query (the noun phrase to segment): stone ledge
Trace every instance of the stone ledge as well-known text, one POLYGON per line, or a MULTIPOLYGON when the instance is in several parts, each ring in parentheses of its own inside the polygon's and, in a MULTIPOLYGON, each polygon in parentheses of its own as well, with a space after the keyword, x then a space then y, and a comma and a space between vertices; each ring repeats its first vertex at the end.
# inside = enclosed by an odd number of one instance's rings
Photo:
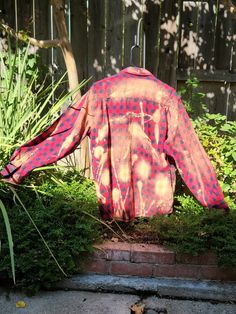
POLYGON ((236 269, 217 267, 216 257, 211 252, 202 254, 197 256, 193 256, 188 254, 177 254, 159 245, 149 244, 133 244, 122 242, 113 242, 109 241, 95 246, 95 250, 93 254, 89 255, 88 262, 84 270, 88 273, 114 275, 122 275, 148 277, 159 277, 182 278, 202 280, 236 281, 236 269))
POLYGON ((62 280, 54 285, 53 289, 76 290, 98 291, 124 293, 144 293, 157 294, 161 297, 178 297, 183 299, 212 300, 226 302, 236 302, 236 282, 224 283, 216 281, 182 279, 164 278, 153 278, 130 276, 97 275, 93 274, 89 275, 76 275, 71 278, 62 280))

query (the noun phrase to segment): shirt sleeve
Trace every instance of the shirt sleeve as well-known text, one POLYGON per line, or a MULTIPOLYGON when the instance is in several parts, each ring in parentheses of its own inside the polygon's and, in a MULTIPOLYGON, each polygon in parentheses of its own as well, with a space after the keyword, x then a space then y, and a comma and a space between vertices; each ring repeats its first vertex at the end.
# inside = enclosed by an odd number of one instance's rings
POLYGON ((90 102, 90 90, 76 103, 68 107, 47 129, 30 141, 16 149, 11 158, 10 161, 0 173, 3 180, 13 184, 20 184, 26 176, 35 168, 44 166, 55 162, 71 153, 79 144, 82 139, 86 136, 90 128, 91 122, 91 115, 88 114, 90 102))
POLYGON ((180 97, 174 91, 167 102, 166 108, 167 112, 167 120, 168 126, 167 137, 164 146, 165 153, 172 157, 175 161, 178 171, 191 192, 202 205, 209 208, 215 207, 216 208, 228 209, 228 206, 224 199, 223 194, 216 177, 216 174, 210 161, 196 134, 185 108, 180 97))

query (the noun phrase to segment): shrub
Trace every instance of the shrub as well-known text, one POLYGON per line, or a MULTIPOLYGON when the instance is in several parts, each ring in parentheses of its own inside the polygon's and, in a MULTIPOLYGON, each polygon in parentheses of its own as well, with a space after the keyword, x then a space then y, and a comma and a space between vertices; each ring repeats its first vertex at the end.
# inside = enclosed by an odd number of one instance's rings
MULTIPOLYGON (((82 252, 90 252, 92 249, 92 244, 100 238, 99 236, 100 224, 85 213, 98 217, 97 199, 92 181, 84 178, 75 172, 57 174, 57 179, 51 173, 42 175, 42 171, 40 176, 31 175, 30 182, 35 182, 37 186, 36 190, 25 186, 18 186, 17 193, 29 212, 59 263, 68 276, 79 271, 81 266, 80 260, 83 256, 82 252)), ((64 276, 50 255, 47 249, 20 204, 7 193, 0 191, 0 196, 4 201, 8 209, 8 213, 12 228, 14 247, 16 274, 16 287, 22 288, 29 293, 34 293, 44 287, 49 287, 55 282, 63 278, 64 276)), ((8 282, 11 282, 10 258, 8 251, 7 239, 2 220, 0 223, 0 236, 2 247, 0 266, 0 277, 8 282)), ((28 178, 25 184, 29 183, 28 178)))
MULTIPOLYGON (((227 202, 228 202, 230 209, 236 209, 236 121, 227 121, 226 116, 219 114, 209 114, 204 101, 205 94, 198 92, 199 81, 195 78, 190 78, 179 92, 183 99, 184 104, 192 120, 193 125, 199 138, 211 161, 216 172, 218 180, 225 196, 227 202)), ((189 210, 193 210, 197 203, 179 177, 178 178, 177 183, 176 196, 175 200, 178 207, 185 206, 189 203, 189 210), (186 201, 185 194, 190 195, 186 201)))
POLYGON ((217 175, 220 184, 230 208, 232 209, 236 209, 236 121, 226 121, 226 117, 220 114, 206 114, 205 116, 200 118, 196 119, 194 123, 196 131, 202 144, 206 151, 212 163, 217 175))
POLYGON ((163 244, 177 252, 188 253, 195 255, 203 252, 210 251, 214 252, 216 254, 219 265, 224 266, 236 267, 236 231, 235 227, 236 221, 236 212, 234 211, 226 215, 218 210, 214 210, 197 213, 190 209, 177 213, 175 213, 169 216, 156 216, 150 219, 151 232, 158 238, 161 244, 163 244))

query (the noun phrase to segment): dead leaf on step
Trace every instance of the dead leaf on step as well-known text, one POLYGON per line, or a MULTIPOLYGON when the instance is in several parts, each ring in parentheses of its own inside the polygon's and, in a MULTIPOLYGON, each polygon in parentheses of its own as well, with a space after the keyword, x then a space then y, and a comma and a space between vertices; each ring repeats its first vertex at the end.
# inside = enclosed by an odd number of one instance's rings
POLYGON ((133 306, 132 304, 130 308, 131 310, 131 314, 143 314, 144 312, 145 305, 143 304, 133 304, 133 306))
POLYGON ((115 243, 119 241, 119 239, 115 237, 112 237, 111 240, 112 242, 116 242, 115 243))
POLYGON ((26 307, 26 303, 23 301, 21 300, 16 302, 16 307, 19 308, 25 308, 26 307))

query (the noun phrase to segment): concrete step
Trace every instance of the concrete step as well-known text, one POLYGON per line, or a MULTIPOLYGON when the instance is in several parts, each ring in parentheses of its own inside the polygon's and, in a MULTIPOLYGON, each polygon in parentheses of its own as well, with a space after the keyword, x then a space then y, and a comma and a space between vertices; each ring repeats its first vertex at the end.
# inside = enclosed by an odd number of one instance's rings
POLYGON ((104 275, 89 274, 85 275, 77 275, 57 283, 54 288, 56 290, 83 290, 90 291, 111 292, 141 294, 154 294, 163 297, 169 297, 185 299, 204 300, 212 300, 224 302, 236 302, 236 282, 225 282, 201 280, 180 279, 166 278, 150 278, 130 276, 122 276, 104 275))

